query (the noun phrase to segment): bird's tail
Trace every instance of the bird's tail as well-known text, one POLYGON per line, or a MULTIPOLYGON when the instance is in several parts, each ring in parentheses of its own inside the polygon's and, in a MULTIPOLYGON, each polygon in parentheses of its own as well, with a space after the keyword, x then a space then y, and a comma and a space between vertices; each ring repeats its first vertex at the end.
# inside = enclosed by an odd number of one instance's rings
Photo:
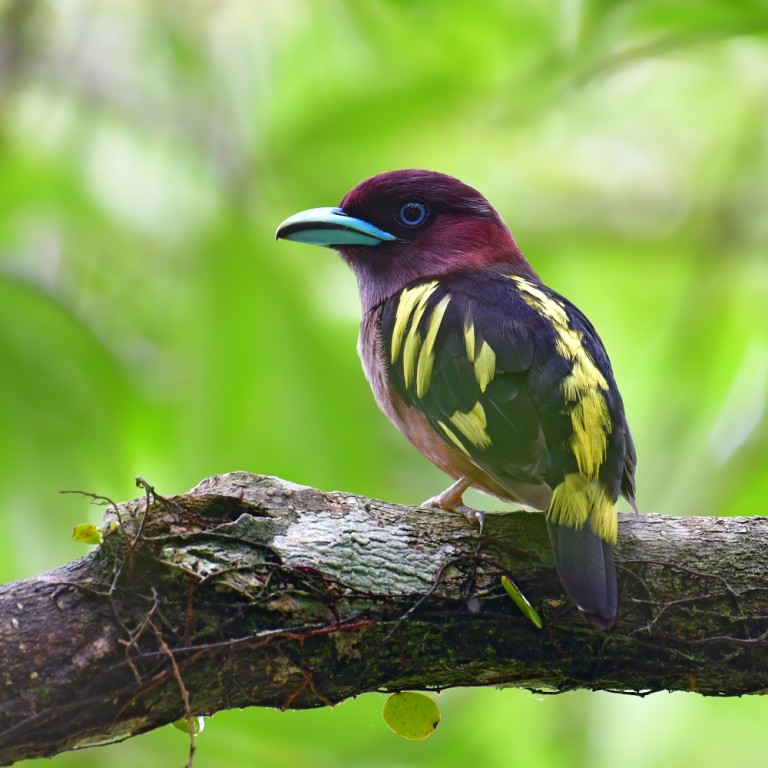
POLYGON ((613 625, 616 618, 618 605, 615 569, 612 545, 598 537, 587 524, 578 529, 546 520, 553 548, 558 574, 566 592, 595 627, 601 630, 609 630, 613 625))

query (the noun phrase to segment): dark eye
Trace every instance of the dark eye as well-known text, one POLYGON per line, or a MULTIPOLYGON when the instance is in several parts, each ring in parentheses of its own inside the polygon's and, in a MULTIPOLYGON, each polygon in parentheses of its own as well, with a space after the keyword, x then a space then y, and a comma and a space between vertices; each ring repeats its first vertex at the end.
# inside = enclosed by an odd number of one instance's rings
POLYGON ((402 224, 408 227, 416 227, 424 223, 428 215, 429 211, 428 207, 424 203, 417 201, 410 201, 403 204, 399 210, 399 219, 402 224))

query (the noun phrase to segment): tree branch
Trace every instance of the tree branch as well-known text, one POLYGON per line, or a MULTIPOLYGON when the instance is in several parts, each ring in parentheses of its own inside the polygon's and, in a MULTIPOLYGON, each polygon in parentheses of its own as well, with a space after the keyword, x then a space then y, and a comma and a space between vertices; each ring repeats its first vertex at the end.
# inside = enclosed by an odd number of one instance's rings
POLYGON ((460 515, 393 505, 343 493, 325 493, 273 478, 234 473, 206 479, 188 494, 165 499, 155 494, 109 508, 105 542, 88 556, 40 576, 0 587, 0 646, 3 660, 0 693, 0 764, 123 739, 184 717, 251 705, 302 708, 330 705, 364 692, 506 684, 555 691, 583 688, 642 693, 658 690, 691 690, 710 695, 738 695, 768 690, 768 519, 622 516, 617 554, 621 599, 619 622, 609 634, 592 631, 564 595, 554 570, 543 515, 522 512, 488 515, 482 539, 460 515), (539 631, 516 607, 499 584, 502 572, 510 576, 543 616, 544 628, 539 631))

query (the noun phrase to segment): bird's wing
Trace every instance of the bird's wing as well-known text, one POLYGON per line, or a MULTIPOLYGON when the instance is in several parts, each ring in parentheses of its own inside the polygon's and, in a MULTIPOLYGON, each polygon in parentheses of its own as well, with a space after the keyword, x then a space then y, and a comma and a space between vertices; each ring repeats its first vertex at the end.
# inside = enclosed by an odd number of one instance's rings
POLYGON ((468 271, 441 278, 416 282, 388 302, 382 314, 381 329, 390 384, 403 401, 423 413, 438 438, 458 449, 514 498, 527 500, 521 488, 546 487, 550 520, 580 529, 589 518, 593 530, 601 539, 615 540, 616 521, 615 502, 620 492, 630 489, 634 455, 620 398, 603 345, 589 322, 572 304, 540 283, 495 269, 468 271))

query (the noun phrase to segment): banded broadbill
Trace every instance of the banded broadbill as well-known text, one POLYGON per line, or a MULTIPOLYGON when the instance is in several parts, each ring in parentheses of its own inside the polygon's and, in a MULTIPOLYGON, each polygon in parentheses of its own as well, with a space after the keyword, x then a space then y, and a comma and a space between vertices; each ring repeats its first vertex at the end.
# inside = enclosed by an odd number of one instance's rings
POLYGON ((500 216, 481 194, 453 177, 421 169, 389 172, 365 180, 346 195, 338 208, 317 208, 293 215, 280 225, 276 237, 333 247, 356 273, 363 313, 358 350, 379 407, 416 448, 457 482, 429 503, 444 508, 461 507, 463 492, 470 486, 511 502, 517 502, 545 511, 559 576, 567 593, 597 628, 609 629, 617 614, 617 591, 613 552, 617 531, 616 501, 621 494, 634 506, 635 449, 608 357, 597 332, 578 308, 542 283, 521 253, 500 216))

